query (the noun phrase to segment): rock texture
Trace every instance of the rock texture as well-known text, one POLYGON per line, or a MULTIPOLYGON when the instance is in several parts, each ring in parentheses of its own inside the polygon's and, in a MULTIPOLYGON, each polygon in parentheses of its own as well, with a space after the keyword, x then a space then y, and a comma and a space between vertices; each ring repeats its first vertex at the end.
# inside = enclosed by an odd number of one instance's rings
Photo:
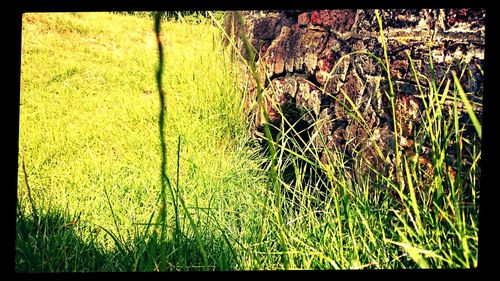
MULTIPOLYGON (((482 69, 484 63, 485 11, 477 9, 401 9, 401 10, 380 10, 390 65, 390 73, 395 95, 396 118, 398 128, 394 130, 390 103, 387 95, 389 91, 387 75, 381 63, 368 53, 383 59, 384 53, 380 31, 374 10, 243 11, 244 26, 240 25, 233 15, 227 18, 227 31, 236 30, 236 34, 243 28, 255 52, 255 61, 271 122, 278 122, 282 117, 276 109, 281 105, 286 118, 293 121, 301 119, 311 123, 317 120, 317 126, 312 126, 308 135, 317 135, 313 141, 320 150, 338 148, 351 156, 362 157, 380 169, 386 169, 396 145, 403 150, 412 150, 415 132, 421 124, 423 103, 407 53, 409 53, 415 70, 424 75, 418 79, 424 93, 429 94, 429 80, 433 75, 439 79, 451 78, 451 69, 462 75, 461 82, 480 119, 482 115, 483 78, 482 69), (394 131, 398 132, 399 144, 394 143, 394 131), (375 150, 375 143, 381 148, 383 157, 375 150), (362 116, 366 123, 359 122, 356 114, 362 116), (432 53, 434 72, 429 62, 432 53)), ((249 76, 250 87, 248 104, 256 103, 256 82, 249 76)), ((257 133, 264 122, 260 114, 256 114, 255 127, 257 133)), ((237 44, 246 59, 251 59, 237 35, 237 44)), ((465 125, 467 117, 463 105, 458 103, 461 119, 465 125)), ((453 101, 444 101, 445 112, 452 112, 453 101)), ((428 144, 423 144, 427 149, 422 149, 423 154, 429 150, 428 144)), ((467 132, 473 132, 473 127, 467 126, 467 132)), ((323 152, 322 161, 326 161, 326 156, 323 152)))

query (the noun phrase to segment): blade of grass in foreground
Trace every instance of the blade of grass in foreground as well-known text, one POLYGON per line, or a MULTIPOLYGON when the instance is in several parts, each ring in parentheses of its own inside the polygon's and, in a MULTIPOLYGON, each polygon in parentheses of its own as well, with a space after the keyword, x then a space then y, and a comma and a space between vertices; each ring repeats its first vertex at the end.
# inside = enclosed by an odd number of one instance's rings
POLYGON ((379 27, 381 42, 384 53, 385 63, 386 67, 385 68, 387 76, 389 89, 388 97, 390 102, 393 124, 395 147, 394 145, 395 153, 395 157, 396 163, 395 163, 397 182, 402 186, 404 181, 400 165, 401 163, 401 155, 398 144, 399 144, 397 128, 396 116, 395 107, 395 94, 391 78, 390 67, 389 59, 387 51, 386 39, 384 33, 380 11, 376 8, 375 13, 379 27))
POLYGON ((464 103, 466 110, 470 117, 474 127, 480 139, 482 139, 482 130, 481 125, 472 108, 472 106, 468 100, 464 91, 462 87, 455 71, 452 71, 453 78, 459 94, 463 103, 464 103))
MULTIPOLYGON (((161 208, 158 219, 161 226, 160 239, 160 244, 164 239, 166 215, 166 186, 167 184, 171 190, 170 182, 167 175, 166 144, 164 137, 165 107, 165 98, 162 86, 162 79, 164 59, 163 51, 163 47, 160 36, 162 12, 155 12, 154 26, 158 50, 158 65, 156 73, 156 79, 160 105, 158 122, 161 153, 161 159, 162 159, 160 168, 161 174, 161 190, 160 194, 161 202, 161 208)), ((160 252, 160 260, 162 260, 165 255, 165 247, 161 247, 160 252)))
MULTIPOLYGON (((161 196, 162 204, 159 218, 161 225, 160 241, 162 244, 165 238, 164 236, 166 220, 166 194, 165 189, 167 185, 173 200, 175 206, 176 220, 176 225, 174 238, 177 240, 179 228, 176 199, 178 198, 193 229, 195 237, 201 252, 204 263, 204 270, 208 270, 208 261, 206 252, 201 241, 201 238, 196 225, 189 212, 182 197, 178 192, 176 198, 174 195, 174 191, 167 173, 166 152, 166 143, 164 137, 165 108, 166 110, 164 92, 162 86, 163 63, 164 61, 163 48, 160 36, 162 12, 156 12, 155 15, 154 23, 156 38, 158 49, 158 66, 156 74, 157 88, 158 88, 160 103, 159 118, 158 122, 160 137, 160 142, 162 155, 161 172, 161 179, 162 183, 161 196)), ((179 170, 180 150, 180 135, 178 141, 177 169, 179 170)), ((160 259, 161 261, 165 260, 165 248, 163 245, 160 250, 160 259)), ((179 180, 177 178, 177 184, 179 184, 179 180)), ((177 191, 179 190, 179 186, 177 186, 177 191)))
MULTIPOLYGON (((160 219, 162 226, 165 221, 166 215, 166 208, 165 189, 167 184, 169 183, 167 175, 166 150, 166 143, 164 138, 164 134, 165 104, 165 99, 164 92, 162 86, 163 65, 164 63, 163 46, 160 37, 162 12, 156 12, 155 15, 154 25, 155 31, 158 50, 158 66, 156 72, 156 78, 157 86, 159 97, 160 105, 158 122, 159 132, 159 136, 162 156, 161 167, 160 165, 161 175, 161 197, 162 203, 161 210, 159 214, 160 219)), ((163 225, 161 234, 163 235, 163 225)))
MULTIPOLYGON (((187 208, 184 200, 182 196, 178 193, 177 194, 177 198, 178 198, 185 213, 194 232, 197 243, 203 258, 204 266, 204 270, 208 271, 208 261, 206 251, 201 240, 201 236, 195 223, 192 217, 187 208)), ((177 169, 179 169, 180 149, 180 136, 178 139, 178 158, 177 169)), ((177 190, 179 190, 179 186, 178 185, 177 190)))

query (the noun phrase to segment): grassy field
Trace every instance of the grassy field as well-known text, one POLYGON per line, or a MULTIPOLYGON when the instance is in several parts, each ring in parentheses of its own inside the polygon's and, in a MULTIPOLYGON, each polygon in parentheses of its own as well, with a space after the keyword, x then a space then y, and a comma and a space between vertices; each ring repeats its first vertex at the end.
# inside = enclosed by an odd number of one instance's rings
MULTIPOLYGON (((416 199, 413 187, 423 184, 418 167, 404 160, 404 184, 399 185, 382 176, 382 182, 400 196, 399 200, 385 200, 386 191, 373 192, 371 179, 353 177, 340 157, 325 166, 316 160, 313 166, 327 175, 329 190, 321 197, 311 191, 322 182, 295 181, 292 185, 281 179, 285 164, 294 163, 309 151, 297 150, 298 156, 285 159, 282 146, 276 144, 275 164, 270 164, 250 136, 249 123, 244 113, 244 99, 238 67, 230 61, 230 53, 223 46, 221 29, 210 18, 188 17, 162 22, 161 29, 164 57, 163 87, 165 102, 166 171, 171 188, 166 190, 166 217, 161 218, 162 160, 158 121, 160 102, 155 76, 159 59, 152 17, 106 13, 24 14, 23 20, 16 258, 16 272, 104 271, 272 270, 281 269, 436 268, 477 267, 478 209, 475 204, 476 189, 474 185, 456 196, 454 192, 443 196, 443 176, 435 176, 423 203, 416 199), (284 189, 294 194, 292 199, 280 196, 284 189), (463 207, 460 203, 466 199, 473 207, 463 207), (277 176, 269 176, 268 169, 276 169, 277 176), (429 205, 440 211, 428 212, 429 205)), ((460 137, 459 122, 451 123, 436 114, 428 117, 427 130, 439 130, 445 139, 460 137)), ((435 89, 441 94, 460 97, 460 87, 435 89)), ((473 165, 465 176, 469 178, 479 175, 479 167, 473 165)), ((480 148, 471 152, 471 159, 480 160, 480 148)), ((435 153, 440 156, 446 147, 438 146, 435 153)), ((295 170, 299 179, 303 172, 298 165, 295 170)), ((462 190, 465 180, 455 187, 462 190)))
MULTIPOLYGON (((108 252, 114 248, 114 242, 100 227, 121 235, 128 241, 141 232, 153 213, 158 211, 161 154, 158 133, 158 95, 155 78, 157 51, 152 18, 102 13, 83 14, 26 14, 23 18, 23 41, 19 159, 25 163, 27 176, 35 204, 42 213, 60 212, 69 219, 80 217, 74 231, 86 243, 90 239, 108 252)), ((172 178, 176 178, 178 140, 180 139, 179 190, 201 224, 203 216, 222 216, 244 206, 249 188, 257 189, 262 187, 253 153, 245 147, 248 135, 241 112, 235 76, 222 48, 217 30, 207 23, 199 24, 165 23, 163 33, 165 60, 164 86, 167 109, 165 124, 166 133, 168 173, 172 178)), ((30 206, 23 172, 20 168, 18 192, 24 214, 30 206)), ((36 265, 19 259, 19 269, 52 270, 51 265, 36 265)), ((112 262, 100 268, 82 268, 82 270, 125 270, 130 268, 115 267, 112 262)), ((220 237, 220 233, 212 226, 205 233, 220 237)), ((80 270, 76 268, 60 267, 56 264, 54 270, 80 270)))

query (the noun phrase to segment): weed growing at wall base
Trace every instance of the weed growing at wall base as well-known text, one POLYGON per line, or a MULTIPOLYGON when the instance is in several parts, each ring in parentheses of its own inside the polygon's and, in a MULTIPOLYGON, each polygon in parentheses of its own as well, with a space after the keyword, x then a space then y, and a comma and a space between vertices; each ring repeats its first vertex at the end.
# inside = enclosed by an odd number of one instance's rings
MULTIPOLYGON (((416 132, 412 149, 404 150, 398 132, 403 125, 399 120, 389 68, 391 59, 387 54, 382 22, 376 10, 384 57, 380 58, 371 53, 359 52, 348 54, 340 58, 330 73, 330 77, 344 59, 359 55, 367 55, 381 65, 389 85, 385 94, 390 105, 393 124, 392 132, 394 147, 387 156, 374 140, 373 148, 386 162, 385 169, 380 169, 364 157, 361 150, 347 156, 340 147, 327 148, 325 139, 318 132, 323 121, 307 110, 299 120, 291 120, 278 103, 273 108, 279 112, 281 122, 276 125, 276 138, 263 137, 276 148, 278 180, 287 199, 281 208, 270 210, 278 216, 283 216, 287 226, 285 235, 288 260, 292 268, 330 268, 472 268, 478 266, 478 237, 479 193, 481 126, 460 84, 461 76, 465 73, 445 72, 442 77, 426 77, 416 71, 409 53, 408 57, 424 108, 418 112, 423 124, 416 132), (297 129, 300 121, 311 124, 303 130, 313 133, 304 139, 297 129), (465 104, 467 118, 459 117, 457 107, 458 103, 465 104), (431 146, 429 158, 424 157, 423 144, 431 146), (422 78, 427 80, 430 87, 424 91, 419 82, 422 78), (443 105, 451 99, 454 106, 451 111, 443 105), (326 159, 320 155, 320 151, 326 151, 326 159), (285 176, 291 169, 294 175, 290 177, 285 176)), ((344 92, 334 95, 321 87, 321 93, 335 100, 355 119, 371 139, 374 133, 351 98, 344 92)), ((429 62, 433 73, 433 57, 429 54, 429 62)), ((271 198, 278 198, 275 193, 271 198)))

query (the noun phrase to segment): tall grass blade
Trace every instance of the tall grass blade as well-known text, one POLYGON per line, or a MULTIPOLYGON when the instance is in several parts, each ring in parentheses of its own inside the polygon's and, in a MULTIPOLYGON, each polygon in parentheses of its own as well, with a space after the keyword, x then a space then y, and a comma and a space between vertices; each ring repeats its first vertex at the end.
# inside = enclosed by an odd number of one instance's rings
POLYGON ((421 255, 424 254, 436 256, 433 252, 426 250, 420 249, 416 247, 413 246, 407 242, 406 238, 404 238, 405 242, 398 242, 387 239, 386 238, 386 242, 391 243, 395 245, 400 246, 420 268, 426 269, 430 268, 430 266, 426 259, 421 255))
MULTIPOLYGON (((249 55, 250 69, 257 86, 257 99, 265 119, 264 126, 264 131, 270 154, 270 177, 272 182, 273 188, 277 201, 277 208, 276 214, 278 222, 278 229, 281 247, 283 248, 283 261, 285 269, 288 269, 289 265, 287 250, 286 235, 284 229, 284 224, 282 216, 282 196, 281 187, 278 180, 275 143, 269 125, 269 115, 265 106, 264 99, 262 95, 263 87, 256 71, 255 58, 255 54, 250 43, 249 43, 246 35, 244 29, 241 29, 241 36, 246 50, 249 55)), ((241 26, 244 26, 244 21, 239 11, 236 11, 236 16, 241 26)))
POLYGON ((396 164, 395 162, 397 182, 401 185, 403 185, 403 177, 400 165, 401 161, 401 156, 399 147, 399 143, 398 139, 399 139, 397 127, 395 107, 394 99, 395 101, 395 95, 391 78, 389 58, 388 59, 387 46, 385 40, 384 31, 382 21, 380 14, 380 10, 376 9, 375 14, 379 26, 381 43, 384 54, 385 64, 385 68, 387 76, 389 89, 388 97, 390 102, 393 124, 394 135, 395 147, 395 152, 396 164))
POLYGON ((462 87, 455 71, 452 71, 453 79, 454 77, 455 86, 457 89, 460 96, 462 102, 463 102, 467 112, 479 137, 481 140, 482 138, 482 130, 481 125, 473 110, 472 106, 468 100, 466 95, 462 87))
POLYGON ((420 215, 420 211, 418 207, 417 199, 415 193, 415 189, 413 183, 413 181, 410 169, 408 165, 408 162, 404 156, 404 162, 406 173, 407 178, 406 179, 407 184, 408 182, 408 187, 410 194, 410 204, 412 208, 415 215, 416 223, 417 233, 422 234, 423 232, 422 224, 420 215))
POLYGON ((115 226, 117 230, 118 236, 120 238, 120 242, 123 243, 124 243, 124 240, 122 236, 121 235, 120 227, 116 218, 116 216, 113 209, 111 201, 106 190, 106 188, 104 188, 104 192, 110 209, 115 226))
POLYGON ((31 193, 31 188, 29 184, 28 177, 25 165, 24 156, 22 159, 22 166, 24 178, 28 193, 28 198, 32 209, 32 213, 33 215, 35 228, 37 231, 38 233, 39 222, 38 211, 37 209, 31 193))
POLYGON ((161 174, 161 190, 160 194, 161 200, 161 209, 159 215, 159 220, 161 223, 161 232, 160 234, 162 240, 164 232, 167 208, 166 207, 166 185, 170 183, 167 174, 167 160, 166 156, 167 150, 166 143, 164 137, 165 133, 164 128, 166 110, 165 101, 165 93, 163 90, 162 79, 164 64, 163 46, 161 40, 161 26, 162 12, 155 12, 154 25, 158 51, 158 64, 156 72, 156 76, 157 88, 159 96, 160 105, 158 122, 160 143, 162 159, 160 168, 161 174))

